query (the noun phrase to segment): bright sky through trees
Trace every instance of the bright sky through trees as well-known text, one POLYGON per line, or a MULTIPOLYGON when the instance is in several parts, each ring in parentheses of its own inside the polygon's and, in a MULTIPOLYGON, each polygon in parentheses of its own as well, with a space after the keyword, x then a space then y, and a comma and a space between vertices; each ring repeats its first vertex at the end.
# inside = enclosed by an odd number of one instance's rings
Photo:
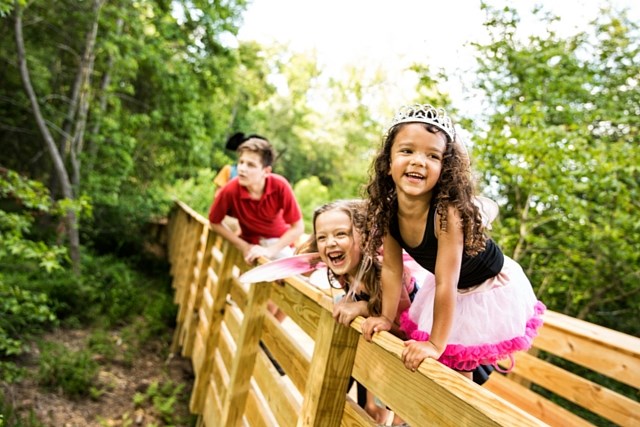
MULTIPOLYGON (((415 61, 426 64, 436 71, 443 69, 452 75, 448 89, 458 107, 462 108, 464 99, 469 106, 470 79, 466 78, 475 63, 468 42, 483 41, 487 35, 482 24, 484 15, 480 8, 480 0, 431 1, 427 0, 401 0, 397 1, 367 0, 253 0, 245 13, 239 36, 239 40, 255 40, 264 44, 272 42, 287 43, 295 51, 316 51, 320 66, 331 74, 337 74, 347 64, 382 66, 393 76, 406 80, 402 70, 415 61)), ((557 30, 560 34, 572 34, 583 29, 598 15, 599 9, 606 2, 599 0, 549 0, 512 2, 490 1, 492 6, 517 5, 522 21, 521 30, 523 35, 545 30, 528 13, 536 3, 562 19, 557 30)), ((640 0, 611 0, 610 4, 615 10, 628 8, 631 16, 640 19, 640 0)))

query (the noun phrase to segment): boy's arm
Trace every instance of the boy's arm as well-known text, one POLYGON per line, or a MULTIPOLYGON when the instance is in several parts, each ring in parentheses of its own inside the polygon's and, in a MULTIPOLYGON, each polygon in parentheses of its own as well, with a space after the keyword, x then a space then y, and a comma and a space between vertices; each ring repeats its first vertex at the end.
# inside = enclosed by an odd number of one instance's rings
POLYGON ((238 235, 228 228, 222 223, 210 223, 211 229, 234 245, 243 255, 243 258, 250 249, 252 245, 241 238, 238 235))
POLYGON ((291 227, 272 245, 273 249, 273 256, 279 252, 286 247, 291 245, 303 234, 304 230, 304 222, 301 217, 299 220, 291 224, 291 227))
POLYGON ((229 210, 230 201, 229 200, 229 194, 226 187, 222 187, 220 194, 217 194, 210 208, 208 218, 211 229, 226 239, 236 247, 245 257, 251 246, 250 244, 241 238, 232 230, 223 224, 223 220, 226 214, 229 210))
POLYGON ((245 260, 250 263, 262 256, 264 256, 271 259, 283 249, 293 243, 301 236, 304 231, 304 223, 302 218, 292 224, 290 228, 273 244, 267 247, 256 245, 252 246, 249 251, 245 256, 245 260))

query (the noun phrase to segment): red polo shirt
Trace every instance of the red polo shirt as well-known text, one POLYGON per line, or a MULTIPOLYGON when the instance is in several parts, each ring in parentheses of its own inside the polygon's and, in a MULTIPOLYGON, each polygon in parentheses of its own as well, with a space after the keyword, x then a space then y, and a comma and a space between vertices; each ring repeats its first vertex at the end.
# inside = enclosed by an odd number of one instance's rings
POLYGON ((210 209, 209 216, 209 221, 214 224, 221 223, 225 215, 237 218, 242 230, 241 238, 250 243, 255 244, 259 243, 260 238, 279 238, 289 229, 290 225, 301 219, 301 210, 288 181, 282 176, 271 173, 266 178, 265 189, 263 194, 259 200, 252 200, 246 188, 240 185, 237 177, 221 188, 210 209))

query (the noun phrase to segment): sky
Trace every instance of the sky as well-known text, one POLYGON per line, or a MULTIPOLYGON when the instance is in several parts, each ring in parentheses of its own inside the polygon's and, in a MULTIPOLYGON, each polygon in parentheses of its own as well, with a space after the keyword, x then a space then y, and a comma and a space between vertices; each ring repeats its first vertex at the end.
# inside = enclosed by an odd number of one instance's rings
MULTIPOLYGON (((442 69, 452 76, 444 89, 451 94, 457 108, 468 105, 473 109, 471 82, 464 77, 472 70, 475 63, 469 41, 483 42, 488 40, 482 23, 485 14, 480 10, 480 0, 267 0, 251 0, 238 35, 238 41, 256 40, 262 44, 286 43, 295 51, 308 52, 315 50, 321 70, 337 76, 347 64, 369 65, 386 69, 392 79, 407 83, 405 68, 415 62, 426 64, 434 71, 442 69)), ((559 16, 561 25, 557 30, 562 35, 574 34, 595 18, 603 1, 599 0, 550 0, 507 2, 500 0, 492 0, 491 5, 516 4, 523 21, 519 30, 526 34, 544 30, 540 24, 526 16, 535 3, 559 16)), ((610 0, 613 9, 628 8, 631 16, 640 20, 640 0, 610 0)), ((398 86, 397 101, 409 97, 413 82, 398 86)))

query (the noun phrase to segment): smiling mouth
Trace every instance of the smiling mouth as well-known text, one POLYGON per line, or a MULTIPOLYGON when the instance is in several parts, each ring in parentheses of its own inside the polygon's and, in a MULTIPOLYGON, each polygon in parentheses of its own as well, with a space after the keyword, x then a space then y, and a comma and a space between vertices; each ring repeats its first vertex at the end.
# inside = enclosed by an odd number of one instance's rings
POLYGON ((333 263, 338 263, 344 260, 345 258, 345 254, 343 253, 338 253, 332 252, 334 253, 327 254, 328 259, 333 263))
POLYGON ((424 176, 420 174, 416 173, 408 172, 410 173, 405 173, 405 177, 406 176, 413 179, 420 179, 420 180, 424 179, 424 176))

